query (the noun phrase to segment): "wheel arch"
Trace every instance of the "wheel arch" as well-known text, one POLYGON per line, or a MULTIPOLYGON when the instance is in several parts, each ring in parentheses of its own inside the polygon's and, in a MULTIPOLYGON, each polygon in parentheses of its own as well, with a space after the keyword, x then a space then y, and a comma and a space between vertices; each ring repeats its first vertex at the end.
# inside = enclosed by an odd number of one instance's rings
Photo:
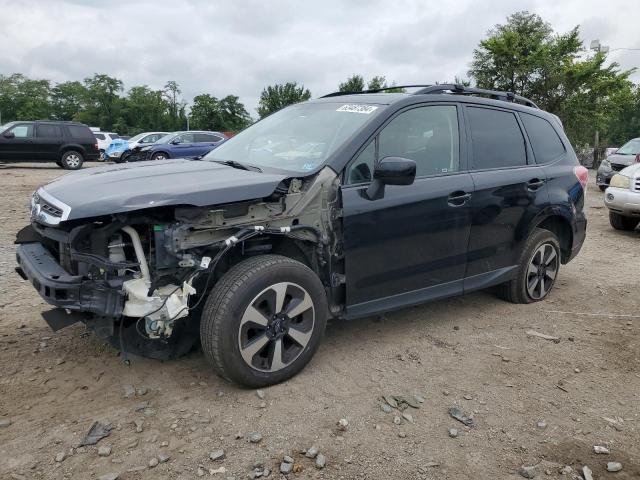
POLYGON ((529 230, 529 234, 536 228, 541 228, 552 232, 557 237, 560 244, 561 252, 561 258, 562 264, 566 264, 570 259, 573 243, 574 234, 571 220, 568 214, 559 210, 552 210, 544 213, 536 218, 531 224, 529 230))
POLYGON ((63 155, 67 152, 70 151, 78 151, 84 157, 86 154, 86 149, 80 145, 78 144, 64 144, 60 149, 58 155, 58 159, 61 160, 63 155))

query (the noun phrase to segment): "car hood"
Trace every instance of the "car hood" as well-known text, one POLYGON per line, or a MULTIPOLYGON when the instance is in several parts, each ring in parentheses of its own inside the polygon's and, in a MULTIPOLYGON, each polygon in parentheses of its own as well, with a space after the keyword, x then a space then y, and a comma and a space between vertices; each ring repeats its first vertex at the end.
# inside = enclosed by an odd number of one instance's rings
POLYGON ((632 155, 610 154, 606 159, 611 163, 614 163, 622 165, 630 165, 635 162, 636 155, 632 155))
POLYGON ((100 167, 77 171, 61 177, 42 187, 55 203, 64 203, 59 207, 68 207, 64 220, 72 220, 170 205, 186 205, 203 206, 235 202, 266 197, 273 193, 279 183, 288 177, 284 175, 243 170, 212 162, 177 159, 160 161, 150 161, 100 167))
POLYGON ((619 172, 619 173, 627 176, 633 178, 637 176, 640 176, 640 163, 635 163, 630 166, 626 167, 619 172))

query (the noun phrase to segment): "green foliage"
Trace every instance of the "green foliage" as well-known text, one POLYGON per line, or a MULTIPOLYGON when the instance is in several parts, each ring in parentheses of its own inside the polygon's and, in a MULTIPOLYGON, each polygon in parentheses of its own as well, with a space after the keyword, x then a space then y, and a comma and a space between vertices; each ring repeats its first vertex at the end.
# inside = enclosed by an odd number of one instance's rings
POLYGON ((509 16, 505 25, 496 25, 474 51, 472 64, 468 75, 474 78, 478 87, 511 91, 531 99, 543 109, 558 115, 562 120, 569 138, 575 143, 587 143, 593 139, 596 130, 600 130, 603 143, 610 143, 621 135, 611 127, 620 124, 619 117, 625 111, 630 115, 628 102, 633 100, 634 85, 627 79, 633 71, 621 71, 618 64, 614 62, 606 65, 606 57, 602 52, 588 57, 584 51, 577 26, 565 34, 555 34, 550 26, 537 15, 524 11, 509 16))
POLYGON ((387 86, 386 80, 384 76, 375 76, 368 82, 367 89, 370 90, 374 90, 382 88, 386 88, 387 86))
POLYGON ((363 78, 361 75, 353 74, 344 82, 339 85, 338 91, 343 92, 360 92, 364 90, 365 83, 363 78))
MULTIPOLYGON (((174 81, 169 81, 162 90, 155 90, 146 85, 132 86, 123 97, 123 81, 104 74, 97 74, 82 81, 63 82, 52 86, 48 80, 32 80, 19 73, 7 76, 0 75, 0 118, 2 123, 14 120, 52 119, 77 121, 109 131, 132 135, 145 131, 163 130, 168 131, 185 129, 187 125, 185 109, 186 104, 182 99, 180 86, 174 81)), ((237 96, 229 95, 218 101, 215 97, 206 94, 195 96, 192 123, 195 128, 214 128, 224 131, 239 131, 251 123, 251 118, 237 96), (215 101, 215 112, 213 116, 201 113, 209 98, 215 101)))
POLYGON ((287 106, 307 100, 311 98, 311 94, 309 90, 305 89, 303 85, 298 86, 296 82, 289 82, 285 84, 278 84, 266 87, 261 94, 257 111, 260 117, 263 118, 287 106))

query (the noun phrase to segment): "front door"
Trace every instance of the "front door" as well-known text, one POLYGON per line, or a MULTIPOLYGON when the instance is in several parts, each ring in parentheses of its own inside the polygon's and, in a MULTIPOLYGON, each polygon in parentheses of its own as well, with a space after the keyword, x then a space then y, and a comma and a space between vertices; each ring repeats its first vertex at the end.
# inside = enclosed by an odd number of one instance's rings
POLYGON ((34 127, 33 123, 17 123, 0 136, 0 158, 4 160, 33 160, 35 153, 33 137, 34 131, 34 127), (8 134, 13 134, 12 138, 6 138, 8 134))
POLYGON ((471 176, 466 170, 464 141, 460 142, 459 111, 455 105, 435 105, 412 107, 396 115, 347 167, 342 190, 347 316, 354 317, 423 302, 430 299, 461 293, 471 221, 469 200, 473 187, 471 176), (382 197, 372 201, 366 194, 376 162, 388 155, 416 160, 417 170, 415 183, 405 186, 386 186, 382 197))
POLYGON ((522 242, 527 237, 528 227, 535 216, 548 202, 545 170, 535 163, 518 118, 513 111, 474 106, 466 106, 465 111, 470 141, 470 168, 475 188, 470 204, 473 211, 465 289, 473 289, 488 282, 497 283, 514 273, 522 242))

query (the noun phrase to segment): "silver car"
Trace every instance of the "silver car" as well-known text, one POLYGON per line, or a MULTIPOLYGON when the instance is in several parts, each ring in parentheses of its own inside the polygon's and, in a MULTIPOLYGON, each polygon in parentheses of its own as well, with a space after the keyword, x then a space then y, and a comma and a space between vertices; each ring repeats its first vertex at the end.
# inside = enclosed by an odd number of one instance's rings
POLYGON ((597 171, 596 183, 603 192, 608 186, 613 175, 630 165, 640 160, 640 138, 634 138, 622 146, 614 153, 608 156, 601 164, 597 171))
POLYGON ((610 186, 606 189, 604 199, 605 205, 609 210, 609 216, 612 227, 619 230, 634 230, 640 222, 640 163, 636 163, 623 169, 611 177, 610 186))

